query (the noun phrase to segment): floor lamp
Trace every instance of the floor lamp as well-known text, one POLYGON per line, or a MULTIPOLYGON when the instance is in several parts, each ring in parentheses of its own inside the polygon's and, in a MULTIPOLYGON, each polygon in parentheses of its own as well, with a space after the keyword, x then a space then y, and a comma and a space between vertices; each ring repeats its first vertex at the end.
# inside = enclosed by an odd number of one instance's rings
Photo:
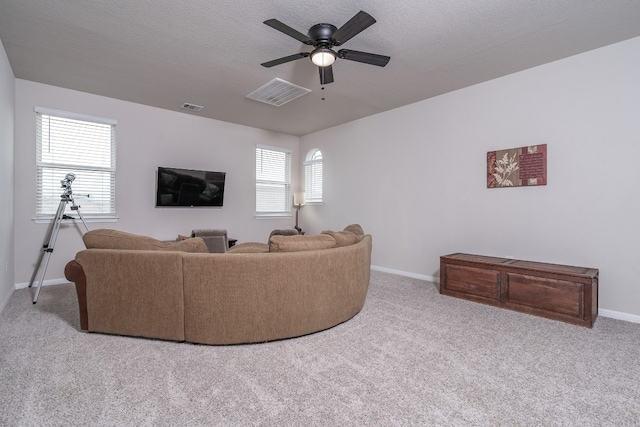
POLYGON ((296 220, 295 227, 294 227, 298 232, 298 234, 305 234, 299 226, 299 211, 302 206, 304 206, 305 202, 305 193, 303 192, 297 192, 295 193, 294 194, 294 206, 296 206, 296 220))

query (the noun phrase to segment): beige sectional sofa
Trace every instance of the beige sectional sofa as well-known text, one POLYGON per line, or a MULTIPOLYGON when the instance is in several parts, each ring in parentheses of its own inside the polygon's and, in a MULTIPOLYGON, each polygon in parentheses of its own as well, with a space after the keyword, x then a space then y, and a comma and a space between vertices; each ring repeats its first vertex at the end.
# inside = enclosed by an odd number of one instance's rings
POLYGON ((372 237, 364 234, 359 226, 349 226, 344 232, 326 232, 313 236, 271 236, 268 244, 238 244, 238 250, 225 253, 209 253, 202 239, 192 238, 174 244, 112 230, 97 230, 86 233, 84 238, 87 249, 81 251, 65 267, 65 276, 76 284, 80 310, 81 329, 96 332, 208 344, 231 344, 260 342, 300 336, 332 327, 355 316, 363 307, 369 284, 372 237))

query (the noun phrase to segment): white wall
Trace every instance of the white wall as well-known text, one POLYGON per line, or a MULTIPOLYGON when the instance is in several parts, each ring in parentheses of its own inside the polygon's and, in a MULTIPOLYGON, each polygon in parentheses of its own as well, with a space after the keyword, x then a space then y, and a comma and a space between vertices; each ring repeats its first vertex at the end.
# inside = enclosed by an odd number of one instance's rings
POLYGON ((359 222, 374 238, 373 265, 417 276, 439 277, 439 256, 456 251, 600 268, 600 309, 640 316, 640 73, 640 37, 620 43, 302 137, 300 148, 302 157, 313 147, 321 148, 324 160, 324 206, 304 206, 301 216, 304 228, 312 232, 359 222), (487 151, 548 143, 548 186, 486 189, 486 155, 487 151))
MULTIPOLYGON (((297 185, 299 166, 297 159, 299 138, 199 117, 190 114, 174 112, 18 79, 16 83, 15 136, 16 193, 15 210, 16 261, 15 280, 19 287, 28 282, 35 267, 49 224, 35 224, 32 219, 35 215, 35 120, 34 105, 108 118, 117 119, 116 134, 117 177, 116 182, 116 210, 120 220, 116 223, 89 223, 89 228, 112 228, 151 236, 161 239, 174 239, 179 234, 189 234, 193 228, 227 228, 230 237, 243 241, 252 240, 265 241, 273 228, 292 228, 295 219, 255 220, 255 144, 267 144, 293 150, 293 184, 297 185), (155 208, 155 174, 158 166, 164 166, 227 172, 224 204, 223 208, 155 208)), ((83 247, 81 236, 82 227, 62 226, 47 271, 45 284, 63 278, 64 265, 83 247)), ((82 207, 82 199, 76 196, 76 202, 82 207)))
MULTIPOLYGON (((117 210, 121 220, 114 224, 90 224, 90 228, 109 227, 168 239, 197 227, 227 227, 231 236, 243 240, 265 239, 271 229, 292 226, 293 220, 254 220, 254 147, 257 142, 294 149, 294 172, 300 172, 299 159, 315 146, 324 151, 324 205, 303 207, 300 218, 301 226, 308 234, 357 222, 374 236, 373 264, 384 269, 426 277, 439 277, 439 255, 455 252, 469 252, 600 268, 600 309, 640 317, 639 255, 640 179, 640 120, 636 119, 640 108, 640 37, 313 134, 298 138, 15 79, 15 113, 11 109, 13 75, 4 55, 0 55, 0 142, 3 183, 13 179, 5 165, 6 153, 12 156, 10 117, 15 114, 15 186, 5 185, 7 195, 15 187, 15 283, 29 282, 48 225, 35 223, 35 123, 33 109, 36 105, 117 119, 117 210), (224 209, 154 209, 154 172, 159 165, 220 170, 228 173, 224 209), (526 188, 486 189, 486 151, 548 143, 548 186, 526 188)), ((62 279, 63 266, 82 246, 80 232, 68 226, 61 231, 46 279, 62 279)), ((4 242, 12 239, 11 222, 3 213, 0 228, 4 242)), ((14 259, 10 249, 1 259, 14 259)), ((2 293, 7 286, 4 275, 2 293)))
POLYGON ((15 79, 4 48, 0 40, 0 177, 2 200, 0 204, 0 312, 4 307, 13 293, 14 285, 14 230, 13 226, 14 216, 14 165, 13 161, 14 155, 14 115, 15 79))

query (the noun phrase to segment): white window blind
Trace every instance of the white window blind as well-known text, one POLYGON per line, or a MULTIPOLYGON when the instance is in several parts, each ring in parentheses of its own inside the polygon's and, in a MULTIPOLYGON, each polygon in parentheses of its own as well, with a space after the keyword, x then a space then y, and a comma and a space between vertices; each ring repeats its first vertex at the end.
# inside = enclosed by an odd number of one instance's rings
POLYGON ((291 197, 290 185, 291 169, 291 151, 279 148, 263 146, 256 146, 256 215, 261 216, 269 216, 290 215, 292 202, 291 197))
MULTIPOLYGON (((37 191, 36 218, 52 217, 56 212, 64 190, 61 186, 61 182, 68 173, 73 173, 76 178, 72 183, 73 197, 84 217, 115 217, 115 120, 99 118, 36 107, 37 129, 36 139, 37 147, 37 191)), ((71 203, 67 203, 65 214, 74 216, 75 212, 71 210, 71 203)))
POLYGON ((308 154, 304 163, 305 177, 305 193, 306 202, 312 203, 314 202, 319 203, 323 201, 322 186, 323 188, 323 160, 321 151, 318 149, 313 149, 308 154))

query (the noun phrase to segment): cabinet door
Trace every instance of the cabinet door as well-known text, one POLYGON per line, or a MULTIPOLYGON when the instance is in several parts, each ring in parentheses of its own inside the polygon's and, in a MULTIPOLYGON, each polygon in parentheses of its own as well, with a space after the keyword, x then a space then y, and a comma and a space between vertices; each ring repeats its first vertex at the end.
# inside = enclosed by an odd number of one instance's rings
POLYGON ((444 287, 447 291, 458 292, 489 299, 499 301, 500 289, 500 272, 496 270, 485 269, 458 265, 446 265, 446 273, 444 287))
POLYGON ((506 303, 510 305, 513 304, 522 305, 552 313, 557 313, 576 317, 583 318, 584 314, 584 288, 583 284, 569 281, 549 278, 545 278, 521 274, 507 273, 506 298, 506 303))

